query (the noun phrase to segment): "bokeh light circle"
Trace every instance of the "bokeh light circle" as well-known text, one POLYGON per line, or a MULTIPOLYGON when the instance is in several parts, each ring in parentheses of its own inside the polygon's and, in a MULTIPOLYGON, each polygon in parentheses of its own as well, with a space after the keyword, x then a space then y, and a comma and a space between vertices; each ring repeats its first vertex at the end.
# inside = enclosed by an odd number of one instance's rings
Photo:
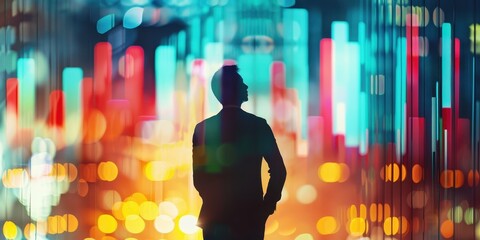
POLYGON ((440 231, 441 235, 445 238, 449 238, 453 237, 454 231, 454 224, 451 220, 447 220, 443 222, 440 227, 440 231))
POLYGON ((396 234, 399 232, 399 228, 400 224, 399 219, 396 217, 389 217, 385 219, 384 224, 384 233, 389 236, 391 236, 396 234))
POLYGON ((328 162, 321 165, 318 173, 321 180, 328 183, 338 182, 340 180, 341 176, 342 170, 339 164, 331 162, 328 162))
POLYGON ((108 161, 106 162, 101 162, 98 166, 98 175, 101 180, 108 181, 110 182, 115 180, 117 178, 118 174, 118 168, 114 162, 108 161))
POLYGON ((69 232, 75 232, 78 228, 79 224, 78 220, 75 215, 71 214, 66 214, 62 216, 65 220, 67 225, 66 231, 69 232))
POLYGON ((113 190, 105 190, 107 191, 102 191, 100 195, 101 195, 101 199, 102 207, 106 210, 112 210, 114 204, 121 201, 121 197, 119 193, 117 191, 113 190))
POLYGON ((148 220, 154 220, 159 214, 159 208, 157 204, 153 202, 149 201, 144 201, 146 202, 141 203, 139 209, 140 215, 143 219, 148 220))
POLYGON ((173 231, 175 225, 171 217, 167 215, 160 215, 155 219, 154 224, 155 229, 160 233, 165 233, 163 234, 169 233, 172 231, 173 231))
POLYGON ((31 223, 30 223, 26 224, 26 225, 24 229, 24 235, 27 239, 34 238, 34 236, 36 232, 36 228, 35 224, 31 223))
POLYGON ((11 221, 5 221, 5 222, 3 226, 3 235, 8 239, 15 239, 18 233, 17 232, 17 227, 15 223, 11 221))
POLYGON ((84 141, 87 143, 93 143, 99 141, 103 136, 105 132, 107 127, 107 123, 105 117, 103 113, 95 109, 92 109, 86 119, 84 130, 84 141))
POLYGON ((112 216, 107 214, 103 214, 98 217, 97 222, 98 229, 102 232, 107 234, 112 233, 117 229, 117 223, 116 219, 112 216))
POLYGON ((351 236, 356 236, 354 237, 362 236, 364 232, 365 232, 367 228, 367 224, 365 219, 356 217, 358 218, 353 218, 350 222, 349 227, 349 231, 351 236))
POLYGON ((164 181, 169 180, 173 178, 175 173, 175 169, 168 162, 164 161, 152 161, 147 163, 144 169, 145 176, 151 181, 164 181))
POLYGON ((309 204, 315 201, 317 197, 317 191, 314 186, 307 184, 302 186, 297 190, 297 192, 296 196, 298 201, 303 204, 309 204))
POLYGON ((318 220, 316 226, 318 232, 322 235, 327 235, 336 233, 338 230, 338 226, 337 222, 335 218, 331 216, 325 216, 327 217, 323 217, 318 220))
POLYGON ((197 219, 195 216, 191 215, 184 215, 186 216, 182 216, 179 221, 179 227, 182 232, 186 234, 193 234, 200 230, 200 229, 197 225, 197 219))
POLYGON ((143 219, 138 215, 130 215, 126 217, 125 222, 125 228, 126 228, 128 232, 136 234, 143 232, 143 231, 145 228, 145 223, 143 219))
POLYGON ((123 202, 122 207, 122 213, 125 218, 129 216, 130 215, 139 215, 139 206, 137 202, 133 201, 130 200, 130 201, 123 202))
POLYGON ((311 234, 307 233, 304 233, 299 235, 294 239, 297 240, 314 240, 313 236, 311 234))

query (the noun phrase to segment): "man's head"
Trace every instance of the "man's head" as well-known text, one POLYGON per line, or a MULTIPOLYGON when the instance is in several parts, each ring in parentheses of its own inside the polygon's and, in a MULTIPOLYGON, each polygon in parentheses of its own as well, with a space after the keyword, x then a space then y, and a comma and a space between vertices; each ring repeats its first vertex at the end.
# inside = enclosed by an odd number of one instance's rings
POLYGON ((248 86, 243 82, 243 78, 239 74, 237 65, 231 65, 227 66, 224 66, 221 68, 213 75, 211 83, 212 90, 215 96, 219 101, 223 105, 233 105, 240 106, 244 102, 248 101, 248 91, 247 93, 248 86))

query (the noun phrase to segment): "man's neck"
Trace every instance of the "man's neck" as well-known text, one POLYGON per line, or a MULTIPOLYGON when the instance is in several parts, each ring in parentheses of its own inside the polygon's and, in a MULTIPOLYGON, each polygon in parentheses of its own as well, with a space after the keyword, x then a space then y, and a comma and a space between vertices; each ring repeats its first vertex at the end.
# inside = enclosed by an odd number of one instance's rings
POLYGON ((241 106, 240 105, 230 104, 228 105, 223 105, 224 110, 225 109, 228 108, 241 108, 241 106))

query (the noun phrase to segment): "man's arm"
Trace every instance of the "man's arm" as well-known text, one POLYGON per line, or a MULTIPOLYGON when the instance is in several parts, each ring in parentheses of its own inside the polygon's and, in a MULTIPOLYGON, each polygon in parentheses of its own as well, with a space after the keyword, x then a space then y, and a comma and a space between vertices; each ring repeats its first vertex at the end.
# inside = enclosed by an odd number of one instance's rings
POLYGON ((261 141, 260 145, 262 148, 261 150, 269 168, 270 179, 269 179, 266 193, 264 197, 264 201, 267 213, 271 214, 275 211, 276 207, 276 203, 280 200, 281 196, 281 192, 285 182, 286 178, 286 169, 281 155, 274 136, 272 131, 269 125, 263 119, 262 126, 261 137, 261 141))
POLYGON ((204 141, 204 126, 199 124, 195 128, 192 141, 193 145, 192 154, 193 159, 192 163, 193 171, 193 182, 195 187, 200 194, 204 192, 202 188, 205 176, 205 171, 206 157, 206 153, 204 141))

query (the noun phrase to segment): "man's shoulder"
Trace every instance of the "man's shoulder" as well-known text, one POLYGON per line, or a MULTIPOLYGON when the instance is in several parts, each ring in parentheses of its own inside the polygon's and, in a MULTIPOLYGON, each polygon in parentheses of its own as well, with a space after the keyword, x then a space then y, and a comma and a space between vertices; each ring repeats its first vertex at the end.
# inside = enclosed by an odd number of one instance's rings
POLYGON ((246 117, 252 120, 253 121, 255 121, 261 123, 266 123, 266 120, 265 119, 254 114, 249 112, 243 111, 246 117))
POLYGON ((219 116, 216 115, 209 117, 201 121, 196 124, 196 128, 198 128, 214 122, 217 121, 218 117, 219 116))

